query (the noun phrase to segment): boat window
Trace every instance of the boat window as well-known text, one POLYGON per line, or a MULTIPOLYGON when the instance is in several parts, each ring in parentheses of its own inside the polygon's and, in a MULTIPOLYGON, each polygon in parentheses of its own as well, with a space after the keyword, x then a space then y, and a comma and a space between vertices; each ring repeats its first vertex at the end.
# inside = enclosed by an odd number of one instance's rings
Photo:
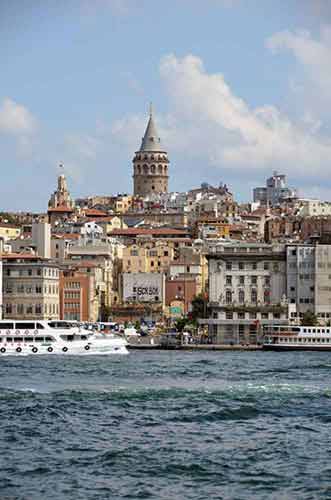
POLYGON ((87 336, 85 335, 81 335, 80 339, 81 337, 81 340, 87 340, 87 336))
POLYGON ((54 340, 53 337, 48 337, 50 336, 46 337, 45 336, 45 341, 49 342, 54 340))
POLYGON ((74 335, 67 335, 67 341, 73 341, 74 339, 74 335))
POLYGON ((16 337, 15 340, 17 342, 23 342, 23 338, 21 337, 16 337))
POLYGON ((44 326, 42 324, 38 323, 36 325, 37 330, 38 329, 44 329, 44 326))
POLYGON ((70 329, 71 328, 71 324, 67 322, 63 321, 53 321, 48 323, 48 325, 52 328, 70 329))
POLYGON ((43 342, 44 341, 44 337, 35 337, 35 342, 43 342))
POLYGON ((307 332, 306 328, 304 328, 303 331, 305 334, 307 332))
POLYGON ((11 337, 7 337, 6 341, 8 342, 12 342, 13 340, 13 338, 11 337))
POLYGON ((29 322, 16 322, 16 329, 31 330, 31 329, 34 330, 35 328, 35 323, 29 322))
POLYGON ((34 338, 33 340, 33 337, 25 337, 24 341, 25 339, 25 342, 33 342, 34 338))
POLYGON ((0 330, 14 329, 13 328, 13 323, 0 323, 0 330))
POLYGON ((320 329, 317 329, 317 333, 320 333, 320 329))

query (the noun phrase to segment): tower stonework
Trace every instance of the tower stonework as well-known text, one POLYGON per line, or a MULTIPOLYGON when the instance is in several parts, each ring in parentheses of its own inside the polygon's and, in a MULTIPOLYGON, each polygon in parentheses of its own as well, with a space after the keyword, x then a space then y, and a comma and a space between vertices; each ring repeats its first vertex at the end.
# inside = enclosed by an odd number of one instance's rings
POLYGON ((152 110, 151 108, 148 124, 142 142, 140 150, 136 152, 133 161, 134 195, 145 197, 154 194, 168 192, 168 168, 169 162, 167 153, 163 148, 157 132, 152 110))

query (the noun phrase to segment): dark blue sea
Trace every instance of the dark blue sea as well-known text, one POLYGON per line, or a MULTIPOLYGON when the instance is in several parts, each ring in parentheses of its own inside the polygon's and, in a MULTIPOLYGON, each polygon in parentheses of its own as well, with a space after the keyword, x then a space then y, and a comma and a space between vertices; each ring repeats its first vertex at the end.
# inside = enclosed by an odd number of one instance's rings
POLYGON ((331 353, 211 352, 132 352, 127 357, 80 357, 58 356, 0 357, 0 500, 16 500, 192 499, 196 500, 225 499, 238 500, 331 499, 331 353))

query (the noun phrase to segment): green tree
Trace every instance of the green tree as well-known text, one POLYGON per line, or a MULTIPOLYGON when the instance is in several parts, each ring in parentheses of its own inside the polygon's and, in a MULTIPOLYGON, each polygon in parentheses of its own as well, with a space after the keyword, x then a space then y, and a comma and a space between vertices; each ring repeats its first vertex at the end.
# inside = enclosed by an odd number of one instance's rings
POLYGON ((317 326, 318 324, 318 320, 317 316, 311 311, 309 310, 304 313, 302 318, 301 321, 301 325, 304 326, 317 326))
POLYGON ((187 322, 187 319, 185 318, 179 318, 176 322, 175 326, 177 331, 182 332, 184 329, 187 322))
POLYGON ((194 322, 198 319, 202 318, 206 318, 207 314, 207 305, 208 301, 207 297, 201 294, 198 294, 200 295, 194 297, 192 301, 192 310, 191 317, 194 322))

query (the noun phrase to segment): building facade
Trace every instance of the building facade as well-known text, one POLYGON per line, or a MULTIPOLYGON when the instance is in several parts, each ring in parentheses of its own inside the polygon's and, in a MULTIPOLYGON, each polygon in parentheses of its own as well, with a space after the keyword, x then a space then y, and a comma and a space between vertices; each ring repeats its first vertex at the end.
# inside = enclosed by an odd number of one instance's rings
POLYGON ((99 320, 100 310, 99 294, 96 284, 97 280, 95 275, 92 271, 101 271, 92 264, 88 263, 84 263, 77 269, 72 269, 64 270, 60 276, 60 319, 69 320, 75 320, 85 322, 95 322, 99 320))
POLYGON ((292 319, 301 319, 306 312, 310 311, 316 315, 321 323, 327 323, 331 321, 331 245, 307 244, 287 245, 287 294, 289 302, 293 309, 291 315, 292 319))
POLYGON ((262 205, 268 205, 275 206, 280 204, 284 199, 293 198, 297 196, 296 190, 288 187, 287 184, 286 175, 277 173, 276 170, 271 177, 267 179, 266 183, 266 187, 258 187, 254 188, 253 193, 253 198, 254 202, 258 202, 262 205))
POLYGON ((7 254, 3 256, 3 317, 7 319, 59 319, 59 270, 57 266, 48 259, 44 259, 34 255, 26 254, 7 254))
POLYGON ((209 319, 201 322, 208 324, 210 338, 216 343, 233 344, 238 343, 245 344, 249 343, 254 344, 258 342, 264 325, 287 323, 288 319, 288 307, 286 297, 286 253, 284 247, 261 244, 248 244, 234 243, 229 245, 217 244, 211 247, 207 256, 209 263, 209 319))
POLYGON ((152 111, 151 110, 148 124, 142 142, 140 150, 136 152, 133 161, 134 196, 146 197, 155 194, 163 193, 168 191, 168 168, 169 162, 167 153, 162 146, 156 127, 152 111))

